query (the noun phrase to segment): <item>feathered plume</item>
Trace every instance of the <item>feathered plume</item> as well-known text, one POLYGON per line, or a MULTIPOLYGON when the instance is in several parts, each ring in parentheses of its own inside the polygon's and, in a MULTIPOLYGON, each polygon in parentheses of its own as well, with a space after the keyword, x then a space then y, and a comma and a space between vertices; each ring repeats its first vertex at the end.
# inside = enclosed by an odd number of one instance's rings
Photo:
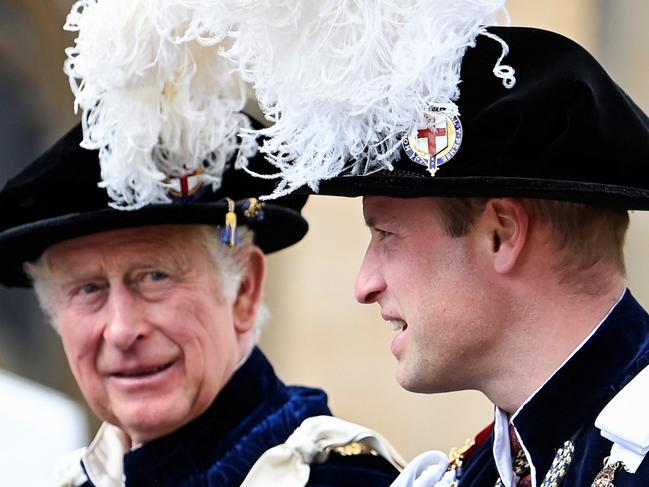
POLYGON ((404 133, 417 123, 424 123, 424 112, 436 105, 445 105, 451 112, 455 110, 462 57, 467 47, 474 45, 475 39, 503 8, 505 0, 325 0, 317 2, 294 0, 238 1, 239 22, 235 40, 226 54, 238 64, 242 77, 252 83, 265 116, 275 125, 262 131, 268 138, 261 149, 277 167, 282 180, 274 196, 287 193, 305 184, 316 190, 319 181, 336 176, 352 160, 356 161, 354 171, 363 174, 387 167, 398 157, 398 148, 404 133))
POLYGON ((237 135, 240 129, 249 127, 247 118, 240 113, 246 100, 246 86, 234 73, 228 61, 219 55, 232 22, 215 0, 79 0, 73 5, 64 29, 79 32, 74 47, 68 48, 64 70, 70 78, 76 108, 83 110, 84 148, 99 150, 102 180, 116 208, 133 209, 149 204, 168 201, 166 180, 167 176, 183 176, 200 169, 201 177, 216 189, 227 161, 238 151, 241 164, 256 151, 256 142, 249 137, 241 147, 237 135))

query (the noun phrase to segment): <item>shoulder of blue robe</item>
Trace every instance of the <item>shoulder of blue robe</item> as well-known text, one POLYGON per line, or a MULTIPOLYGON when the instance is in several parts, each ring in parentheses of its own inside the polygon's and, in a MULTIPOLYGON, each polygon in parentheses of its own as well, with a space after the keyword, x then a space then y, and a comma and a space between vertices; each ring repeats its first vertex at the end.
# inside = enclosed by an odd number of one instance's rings
POLYGON ((325 463, 312 466, 307 486, 312 487, 357 487, 362 486, 373 487, 390 486, 399 473, 397 469, 382 457, 370 455, 343 456, 333 452, 325 463))
MULTIPOLYGON (((303 387, 287 387, 276 376, 271 365, 259 349, 255 349, 247 361, 240 367, 209 408, 203 415, 176 431, 126 454, 124 460, 126 487, 155 485, 160 487, 217 486, 239 486, 252 466, 266 450, 285 441, 289 436, 307 417, 332 414, 327 405, 327 396, 323 390, 303 387)), ((396 478, 396 470, 391 474, 392 465, 365 458, 350 459, 333 457, 314 473, 314 479, 322 483, 312 485, 326 485, 332 478, 336 482, 328 485, 340 485, 338 475, 356 475, 357 485, 389 485, 389 481, 378 482, 374 479, 396 478)))
POLYGON ((265 487, 269 485, 280 485, 284 487, 299 487, 319 485, 361 485, 353 482, 363 481, 362 485, 388 485, 394 478, 395 473, 402 468, 405 462, 388 441, 378 433, 366 427, 337 418, 322 415, 308 418, 282 443, 271 448, 262 455, 252 468, 241 487, 265 487), (386 461, 394 467, 387 470, 384 466, 386 461))

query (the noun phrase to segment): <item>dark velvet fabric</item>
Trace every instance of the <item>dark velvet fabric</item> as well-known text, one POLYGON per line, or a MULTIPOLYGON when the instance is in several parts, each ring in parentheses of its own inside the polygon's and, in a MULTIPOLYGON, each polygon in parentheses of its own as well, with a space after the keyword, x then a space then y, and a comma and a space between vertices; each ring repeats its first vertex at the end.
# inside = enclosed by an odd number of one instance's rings
MULTIPOLYGON (((192 422, 169 435, 146 444, 124 456, 124 468, 127 487, 164 486, 172 487, 207 486, 214 487, 239 486, 256 460, 268 449, 283 442, 305 418, 320 415, 330 415, 325 392, 318 389, 285 386, 275 375, 271 365, 259 349, 255 349, 249 358, 236 373, 204 414, 192 422)), ((383 459, 369 456, 342 457, 332 454, 327 462, 313 466, 308 486, 388 486, 397 475, 396 469, 383 459)))
MULTIPOLYGON (((386 170, 366 175, 354 175, 353 163, 343 176, 321 182, 319 193, 346 196, 382 195, 400 197, 432 196, 481 197, 519 196, 574 201, 621 209, 649 209, 649 119, 608 75, 592 56, 576 43, 558 34, 539 29, 518 27, 490 27, 489 31, 501 37, 509 46, 509 52, 502 62, 515 68, 516 85, 508 90, 492 71, 501 51, 500 43, 484 36, 478 36, 475 47, 468 48, 462 62, 460 92, 457 103, 463 128, 463 139, 457 154, 441 166, 432 178, 426 168, 410 160, 403 150, 392 171, 386 170)), ((364 167, 366 160, 355 161, 359 169, 364 167)))
MULTIPOLYGON (((37 159, 9 181, 0 193, 0 284, 8 286, 30 286, 29 282, 23 271, 22 262, 35 259, 49 246, 60 241, 103 231, 148 225, 179 224, 198 224, 223 225, 228 206, 225 196, 235 200, 239 224, 244 224, 255 231, 255 242, 267 253, 284 248, 300 240, 308 231, 308 223, 299 215, 307 197, 303 195, 291 195, 265 204, 263 218, 246 218, 244 208, 248 198, 269 194, 272 190, 274 182, 250 176, 245 171, 229 168, 224 172, 221 186, 215 193, 208 187, 194 200, 177 200, 168 204, 153 204, 137 210, 126 211, 110 208, 106 191, 98 186, 100 179, 98 151, 81 149, 82 131, 78 124, 37 159)), ((264 172, 267 164, 259 154, 249 162, 252 170, 264 172)))
MULTIPOLYGON (((569 467, 563 487, 589 487, 602 467, 604 460, 610 453, 612 443, 600 435, 599 429, 594 426, 595 419, 608 402, 636 375, 649 364, 649 316, 628 291, 592 337, 570 359, 531 399, 514 417, 513 422, 531 456, 531 460, 537 471, 538 486, 549 469, 556 452, 566 440, 573 440, 575 447, 574 459, 569 467)), ((461 487, 493 486, 498 477, 492 453, 493 434, 476 452, 469 461, 460 482, 461 487)), ((614 481, 615 487, 649 487, 649 458, 645 460, 634 475, 619 469, 614 481)))

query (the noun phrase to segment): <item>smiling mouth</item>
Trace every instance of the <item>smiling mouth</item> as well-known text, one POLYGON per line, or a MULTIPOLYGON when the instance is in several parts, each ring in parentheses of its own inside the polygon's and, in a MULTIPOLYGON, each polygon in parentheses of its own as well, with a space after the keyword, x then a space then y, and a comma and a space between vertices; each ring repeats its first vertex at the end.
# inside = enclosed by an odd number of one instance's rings
POLYGON ((172 366, 173 362, 168 363, 160 366, 132 371, 126 372, 117 372, 111 375, 120 378, 139 378, 154 375, 161 372, 166 370, 172 366))
POLYGON ((407 326, 406 322, 402 320, 395 319, 391 319, 388 323, 392 330, 393 331, 398 331, 402 332, 406 330, 407 326))

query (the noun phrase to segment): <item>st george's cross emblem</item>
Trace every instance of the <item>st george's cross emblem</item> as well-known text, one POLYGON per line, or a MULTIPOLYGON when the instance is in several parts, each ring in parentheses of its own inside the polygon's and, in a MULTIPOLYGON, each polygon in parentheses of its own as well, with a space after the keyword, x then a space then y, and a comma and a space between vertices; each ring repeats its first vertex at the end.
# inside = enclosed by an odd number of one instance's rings
POLYGON ((426 167, 433 177, 440 166, 450 160, 459 150, 463 134, 462 127, 458 115, 448 115, 446 109, 438 108, 425 113, 426 126, 414 127, 403 140, 403 147, 407 156, 415 162, 426 167))
POLYGON ((170 197, 175 200, 186 201, 193 201, 199 197, 203 192, 204 186, 202 174, 204 173, 204 169, 199 166, 196 171, 183 176, 173 177, 169 177, 165 182, 168 184, 169 188, 168 192, 170 197))

